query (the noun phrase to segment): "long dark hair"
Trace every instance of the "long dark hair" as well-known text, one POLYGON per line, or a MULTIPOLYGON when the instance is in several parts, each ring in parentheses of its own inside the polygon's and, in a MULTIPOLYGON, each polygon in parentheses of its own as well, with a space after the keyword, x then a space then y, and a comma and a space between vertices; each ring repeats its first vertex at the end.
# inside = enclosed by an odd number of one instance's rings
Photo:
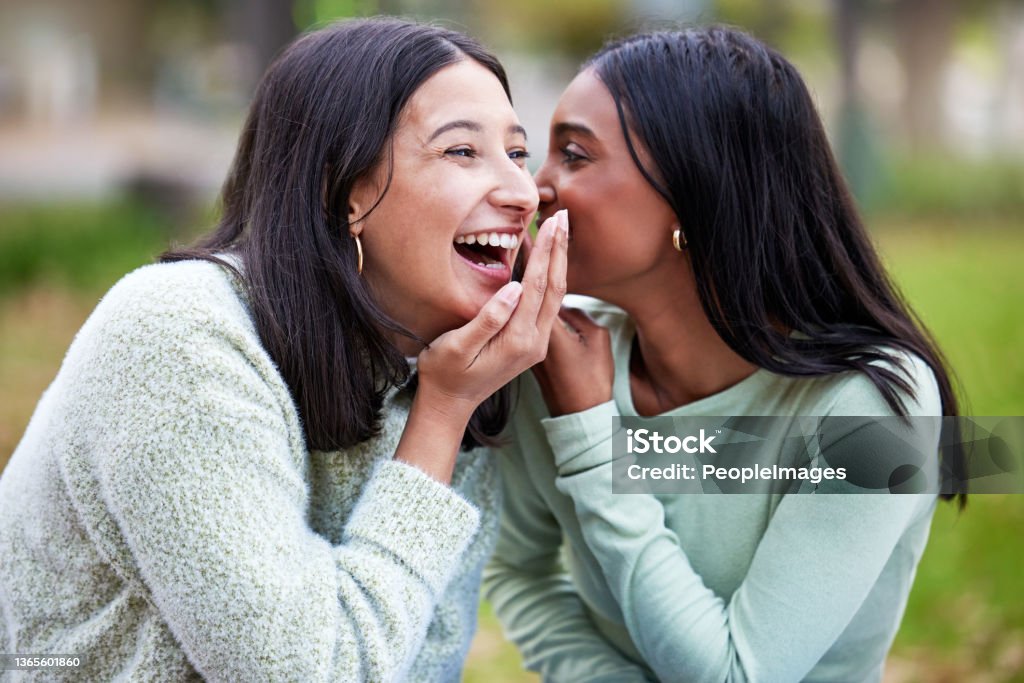
MULTIPOLYGON (((348 202, 354 182, 382 163, 390 164, 390 144, 404 106, 423 83, 440 69, 463 59, 473 59, 495 74, 511 101, 506 75, 498 60, 473 39, 451 30, 397 19, 377 18, 340 22, 299 37, 272 63, 257 88, 221 198, 222 216, 216 229, 191 248, 168 251, 160 260, 204 259, 232 267, 217 255, 233 254, 242 264, 235 272, 245 285, 257 332, 288 386, 301 416, 307 447, 313 451, 343 449, 378 433, 382 401, 389 388, 409 380, 409 364, 388 337, 389 333, 417 338, 380 310, 357 271, 357 253, 349 233, 348 202)), ((462 443, 464 448, 491 442, 507 422, 509 403, 506 387, 483 403, 472 417, 462 443)))
MULTIPOLYGON (((927 362, 937 379, 944 416, 960 414, 949 371, 939 349, 898 292, 882 266, 832 154, 827 137, 808 90, 794 66, 774 50, 745 33, 728 27, 715 26, 640 34, 608 44, 587 62, 611 92, 634 163, 672 208, 685 233, 701 304, 712 325, 728 346, 747 361, 780 374, 801 377, 820 376, 854 370, 867 375, 896 414, 907 415, 898 392, 915 395, 908 370, 901 363, 897 349, 915 354, 927 362), (644 167, 631 140, 633 131, 653 160, 653 171, 644 167)), ((966 499, 963 451, 944 449, 942 467, 962 505, 966 499)))

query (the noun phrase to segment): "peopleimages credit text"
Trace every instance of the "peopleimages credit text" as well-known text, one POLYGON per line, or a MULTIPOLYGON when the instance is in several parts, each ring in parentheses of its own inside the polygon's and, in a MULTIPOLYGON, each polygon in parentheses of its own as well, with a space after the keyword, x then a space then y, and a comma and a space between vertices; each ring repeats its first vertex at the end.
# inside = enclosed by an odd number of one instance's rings
MULTIPOLYGON (((777 465, 765 466, 725 467, 708 464, 701 465, 698 473, 697 466, 675 463, 665 467, 652 467, 635 464, 628 465, 627 476, 631 479, 676 479, 693 480, 697 478, 739 481, 743 483, 753 480, 802 480, 818 484, 823 480, 846 479, 846 468, 818 467, 781 467, 777 465)), ((716 436, 709 436, 703 428, 698 434, 682 437, 675 435, 663 436, 657 432, 642 428, 626 430, 627 444, 627 453, 642 453, 675 454, 682 452, 691 454, 700 453, 717 453, 712 443, 716 436)))
POLYGON ((943 493, 960 489, 964 482, 971 493, 1024 493, 1024 417, 863 417, 837 416, 705 417, 677 416, 649 418, 613 417, 610 435, 594 436, 593 449, 577 463, 597 467, 611 459, 613 492, 620 493, 745 493, 768 494, 815 493, 943 493), (968 470, 952 472, 942 454, 954 447, 966 453, 968 470))

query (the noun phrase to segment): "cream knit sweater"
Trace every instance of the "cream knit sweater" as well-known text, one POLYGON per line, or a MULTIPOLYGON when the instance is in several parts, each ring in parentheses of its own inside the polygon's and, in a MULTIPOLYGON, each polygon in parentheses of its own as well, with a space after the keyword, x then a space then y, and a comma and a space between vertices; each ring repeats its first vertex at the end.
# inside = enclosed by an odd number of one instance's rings
POLYGON ((386 401, 381 435, 341 453, 308 452, 289 389, 262 347, 238 284, 221 267, 201 261, 147 266, 126 277, 110 291, 76 337, 52 386, 47 390, 0 481, 0 652, 26 654, 78 654, 84 663, 77 671, 5 672, 4 676, 71 680, 378 681, 456 681, 474 629, 480 572, 497 530, 497 470, 484 450, 459 455, 451 489, 391 458, 407 418, 410 397, 394 389, 386 401))

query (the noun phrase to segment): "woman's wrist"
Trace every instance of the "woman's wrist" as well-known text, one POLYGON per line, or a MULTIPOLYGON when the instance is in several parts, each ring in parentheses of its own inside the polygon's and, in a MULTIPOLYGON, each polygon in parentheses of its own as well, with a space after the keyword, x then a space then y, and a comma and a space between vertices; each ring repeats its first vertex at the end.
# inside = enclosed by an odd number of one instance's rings
POLYGON ((535 377, 539 386, 550 416, 554 417, 583 412, 611 400, 612 396, 611 386, 583 386, 582 382, 575 384, 567 382, 560 382, 556 385, 541 363, 533 368, 535 377))
POLYGON ((559 400, 555 401, 557 414, 553 412, 552 417, 582 413, 611 400, 611 391, 597 390, 575 393, 569 391, 569 395, 561 394, 559 400))
POLYGON ((476 407, 461 399, 437 395, 422 385, 417 390, 403 434, 395 453, 395 459, 416 467, 438 481, 449 483, 461 442, 470 418, 476 407))

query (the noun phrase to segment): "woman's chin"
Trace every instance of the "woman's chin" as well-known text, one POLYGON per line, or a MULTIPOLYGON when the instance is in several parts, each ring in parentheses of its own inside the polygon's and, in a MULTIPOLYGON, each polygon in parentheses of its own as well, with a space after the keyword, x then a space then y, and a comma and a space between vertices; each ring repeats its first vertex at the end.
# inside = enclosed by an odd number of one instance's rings
POLYGON ((462 294, 460 298, 464 303, 459 309, 461 313, 475 317, 484 306, 511 278, 508 272, 504 278, 495 278, 488 280, 481 278, 464 279, 460 282, 462 294))
POLYGON ((468 322, 476 317, 488 302, 500 288, 500 285, 492 288, 483 288, 477 287, 467 299, 466 305, 461 312, 468 322))
POLYGON ((457 297, 453 295, 449 300, 449 304, 459 302, 456 306, 449 305, 444 312, 435 318, 441 323, 436 336, 463 327, 474 319, 492 295, 484 292, 480 292, 474 295, 457 297))
POLYGON ((443 309, 438 308, 437 314, 434 319, 441 323, 438 334, 453 330, 465 325, 474 319, 493 296, 500 290, 504 283, 496 281, 492 282, 482 282, 474 278, 469 281, 462 280, 445 295, 443 309))

